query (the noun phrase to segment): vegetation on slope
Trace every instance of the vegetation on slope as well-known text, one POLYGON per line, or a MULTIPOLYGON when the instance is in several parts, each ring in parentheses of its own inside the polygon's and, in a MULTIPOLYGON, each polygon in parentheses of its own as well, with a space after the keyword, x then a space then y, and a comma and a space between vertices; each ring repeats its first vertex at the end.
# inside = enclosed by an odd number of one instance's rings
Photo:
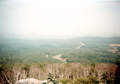
POLYGON ((120 38, 118 37, 80 37, 82 38, 78 38, 60 39, 30 39, 12 38, 1 38, 0 45, 0 64, 4 64, 19 63, 52 63, 61 62, 60 60, 54 59, 53 60, 53 56, 60 54, 62 54, 61 58, 66 59, 67 62, 87 63, 116 63, 114 62, 119 61, 120 57, 119 46, 118 47, 110 46, 110 44, 120 44, 120 38), (79 48, 81 49, 75 49, 80 46, 80 45, 79 41, 85 44, 79 48), (110 49, 116 49, 119 50, 115 52, 111 52, 110 49))
POLYGON ((120 37, 83 37, 79 38, 59 39, 32 39, 12 38, 0 38, 0 83, 5 84, 15 84, 16 81, 20 79, 31 78, 35 78, 40 80, 47 79, 50 74, 51 78, 56 80, 56 82, 61 82, 64 84, 68 84, 66 83, 73 84, 98 84, 104 82, 102 83, 113 84, 119 84, 119 75, 117 74, 120 74, 119 69, 119 64, 115 64, 120 62, 120 46, 116 46, 116 44, 119 45, 120 43, 120 37), (60 59, 64 60, 65 61, 58 60, 60 59), (58 58, 59 55, 59 59, 54 58, 58 58))

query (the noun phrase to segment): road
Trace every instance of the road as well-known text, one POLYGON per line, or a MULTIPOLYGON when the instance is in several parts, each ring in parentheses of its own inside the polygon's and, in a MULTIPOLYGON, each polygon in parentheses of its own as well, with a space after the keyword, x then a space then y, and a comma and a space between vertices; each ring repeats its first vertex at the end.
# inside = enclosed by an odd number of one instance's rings
POLYGON ((61 58, 62 54, 58 54, 58 55, 53 56, 53 58, 59 60, 63 62, 66 62, 66 59, 61 58))
POLYGON ((86 45, 84 43, 80 42, 79 41, 80 45, 75 49, 79 49, 84 45, 86 45))

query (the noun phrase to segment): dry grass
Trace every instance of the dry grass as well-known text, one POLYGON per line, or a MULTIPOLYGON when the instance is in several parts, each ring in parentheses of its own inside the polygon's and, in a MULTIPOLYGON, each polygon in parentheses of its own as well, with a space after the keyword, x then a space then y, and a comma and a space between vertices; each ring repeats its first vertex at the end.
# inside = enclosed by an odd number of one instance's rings
POLYGON ((120 44, 108 44, 112 47, 120 47, 120 44))

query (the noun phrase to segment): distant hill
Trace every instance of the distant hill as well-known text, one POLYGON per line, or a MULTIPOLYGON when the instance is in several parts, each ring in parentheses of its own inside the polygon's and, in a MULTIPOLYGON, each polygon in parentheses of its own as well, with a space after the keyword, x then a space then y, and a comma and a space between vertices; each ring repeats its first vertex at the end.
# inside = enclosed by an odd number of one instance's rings
POLYGON ((120 50, 119 52, 120 46, 115 46, 117 47, 109 46, 112 44, 117 45, 115 44, 120 45, 120 37, 80 37, 76 38, 58 39, 41 39, 23 38, 15 38, 5 37, 1 37, 0 40, 0 64, 20 63, 57 63, 57 62, 61 63, 63 62, 57 59, 53 59, 53 56, 60 54, 61 54, 61 59, 66 59, 66 62, 71 62, 88 63, 114 63, 120 59, 120 50), (109 50, 115 49, 118 51, 113 52, 109 50), (82 44, 78 43, 81 42, 82 44), (79 49, 76 49, 77 48, 79 49))

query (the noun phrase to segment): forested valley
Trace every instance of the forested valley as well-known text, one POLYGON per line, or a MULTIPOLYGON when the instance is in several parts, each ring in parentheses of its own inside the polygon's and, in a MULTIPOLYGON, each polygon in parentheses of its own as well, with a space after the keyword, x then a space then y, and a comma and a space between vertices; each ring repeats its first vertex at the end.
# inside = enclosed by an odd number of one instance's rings
POLYGON ((45 39, 25 38, 18 38, 4 37, 0 37, 0 84, 17 84, 16 82, 21 79, 32 78, 38 79, 39 80, 43 80, 49 78, 54 79, 55 84, 60 84, 58 83, 67 84, 119 84, 118 78, 119 80, 120 76, 120 37, 79 37, 75 38, 57 39, 45 39))

